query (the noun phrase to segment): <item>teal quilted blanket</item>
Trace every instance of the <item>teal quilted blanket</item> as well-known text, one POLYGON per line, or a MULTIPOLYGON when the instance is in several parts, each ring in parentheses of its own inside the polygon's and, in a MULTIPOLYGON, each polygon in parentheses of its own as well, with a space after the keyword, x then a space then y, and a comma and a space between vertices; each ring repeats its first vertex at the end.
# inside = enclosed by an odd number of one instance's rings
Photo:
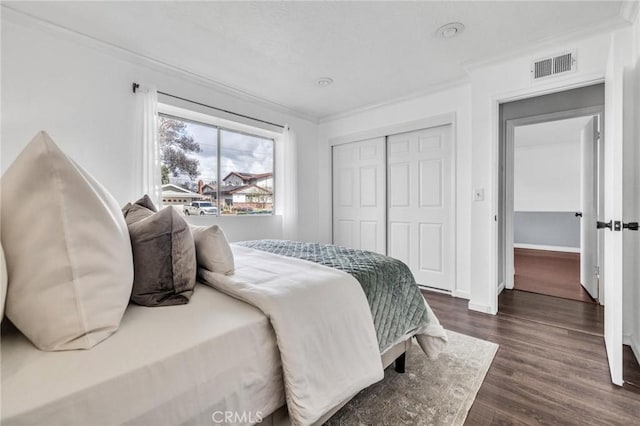
POLYGON ((409 268, 401 261, 376 253, 333 245, 279 240, 256 240, 236 243, 238 245, 276 254, 306 260, 347 272, 359 281, 367 298, 372 314, 381 354, 409 333, 442 328, 424 299, 409 268))

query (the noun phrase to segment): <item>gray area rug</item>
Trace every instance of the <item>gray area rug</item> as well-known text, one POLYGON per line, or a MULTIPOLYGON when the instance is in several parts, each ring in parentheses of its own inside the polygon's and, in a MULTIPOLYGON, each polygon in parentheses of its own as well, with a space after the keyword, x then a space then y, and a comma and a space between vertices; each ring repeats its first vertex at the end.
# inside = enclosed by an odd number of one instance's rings
POLYGON ((330 426, 347 425, 462 425, 498 349, 496 344, 454 332, 448 331, 449 343, 436 361, 430 361, 415 342, 407 353, 405 374, 398 374, 392 366, 386 369, 384 379, 357 394, 347 405, 340 410, 325 424, 330 426))

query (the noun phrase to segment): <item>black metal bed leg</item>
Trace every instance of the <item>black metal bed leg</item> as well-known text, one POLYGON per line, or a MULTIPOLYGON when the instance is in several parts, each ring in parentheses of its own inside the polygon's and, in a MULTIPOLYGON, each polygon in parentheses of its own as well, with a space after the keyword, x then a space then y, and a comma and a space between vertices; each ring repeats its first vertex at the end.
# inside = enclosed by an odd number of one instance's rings
POLYGON ((401 355, 395 360, 395 371, 399 373, 405 373, 406 352, 401 355))

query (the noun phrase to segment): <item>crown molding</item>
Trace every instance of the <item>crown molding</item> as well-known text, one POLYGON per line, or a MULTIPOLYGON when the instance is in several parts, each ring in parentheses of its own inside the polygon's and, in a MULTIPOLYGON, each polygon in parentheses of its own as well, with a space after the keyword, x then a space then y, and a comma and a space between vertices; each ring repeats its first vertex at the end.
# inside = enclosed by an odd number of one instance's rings
POLYGON ((469 83, 471 74, 476 70, 518 57, 532 54, 538 51, 557 46, 559 44, 567 43, 610 32, 630 26, 630 18, 638 14, 640 1, 622 1, 620 15, 612 17, 592 27, 573 30, 560 35, 547 37, 522 49, 511 49, 505 52, 482 60, 465 62, 461 64, 467 75, 456 80, 433 85, 426 89, 409 95, 339 113, 323 116, 318 119, 319 124, 349 117, 397 103, 414 99, 457 87, 469 83))
POLYGON ((2 20, 24 27, 39 30, 60 39, 64 39, 121 60, 172 76, 182 78, 199 85, 258 105, 271 110, 286 114, 317 124, 318 117, 305 114, 280 103, 234 87, 192 70, 180 67, 146 56, 125 48, 109 43, 88 35, 62 26, 15 9, 4 3, 0 5, 2 20))
POLYGON ((523 49, 511 49, 503 53, 480 60, 462 62, 462 66, 468 73, 472 73, 476 70, 502 62, 516 57, 520 57, 529 55, 541 50, 548 49, 559 45, 577 41, 596 36, 605 33, 609 33, 621 28, 629 27, 630 23, 626 18, 620 19, 621 16, 616 16, 608 19, 588 28, 583 28, 574 30, 555 36, 546 37, 533 44, 529 45, 523 49))
POLYGON ((439 83, 430 86, 426 89, 415 92, 408 95, 393 98, 385 101, 367 105, 339 113, 326 115, 319 118, 318 124, 321 124, 358 115, 370 111, 403 102, 409 101, 448 90, 460 87, 467 84, 471 81, 468 76, 465 76, 451 81, 439 83))
POLYGON ((408 95, 393 98, 385 101, 367 105, 346 111, 322 116, 307 114, 272 100, 219 81, 198 72, 166 63, 59 25, 13 8, 4 3, 0 4, 0 14, 3 20, 25 27, 40 30, 58 38, 68 40, 124 61, 172 76, 182 78, 204 87, 250 102, 277 112, 290 115, 315 124, 320 124, 353 116, 394 104, 408 101, 465 85, 469 83, 471 73, 477 69, 504 61, 519 56, 527 55, 562 43, 566 43, 626 27, 637 18, 640 8, 640 1, 622 1, 619 16, 613 17, 594 26, 571 31, 559 36, 548 37, 522 50, 512 49, 504 53, 481 60, 465 62, 461 64, 467 75, 455 80, 432 85, 427 88, 408 95))
POLYGON ((636 0, 630 1, 622 1, 620 8, 620 16, 626 20, 633 23, 636 19, 640 10, 640 1, 636 0))

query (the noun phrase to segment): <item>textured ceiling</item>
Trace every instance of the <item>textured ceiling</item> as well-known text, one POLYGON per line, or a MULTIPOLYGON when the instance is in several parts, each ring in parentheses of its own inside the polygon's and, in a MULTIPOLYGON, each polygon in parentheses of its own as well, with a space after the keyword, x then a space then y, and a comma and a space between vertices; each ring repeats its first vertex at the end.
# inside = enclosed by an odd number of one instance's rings
POLYGON ((591 2, 527 1, 507 2, 177 2, 154 1, 150 2, 2 2, 8 7, 237 89, 279 104, 316 119, 401 97, 409 96, 466 77, 464 64, 510 53, 556 36, 622 23, 619 1, 591 2), (454 39, 444 40, 434 36, 437 28, 453 20, 466 24, 466 31, 454 39), (322 88, 314 85, 318 77, 334 78, 334 85, 322 88))

